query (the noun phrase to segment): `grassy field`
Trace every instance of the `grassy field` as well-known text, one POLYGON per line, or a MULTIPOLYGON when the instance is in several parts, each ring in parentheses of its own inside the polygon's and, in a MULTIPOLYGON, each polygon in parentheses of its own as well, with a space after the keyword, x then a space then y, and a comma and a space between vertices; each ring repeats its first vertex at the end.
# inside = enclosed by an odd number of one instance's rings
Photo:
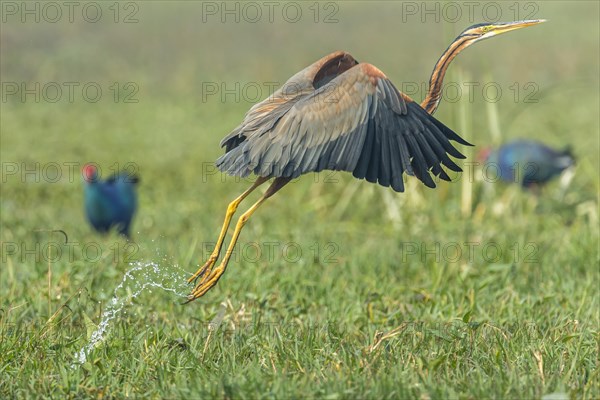
POLYGON ((451 11, 439 2, 441 20, 395 2, 299 3, 301 17, 277 2, 271 24, 265 3, 260 17, 241 3, 227 3, 237 14, 223 14, 221 2, 135 3, 91 3, 103 12, 97 23, 76 7, 71 24, 65 7, 57 23, 55 11, 38 3, 40 22, 22 12, 20 2, 4 2, 0 42, 2 85, 1 121, 0 398, 421 398, 600 398, 599 353, 600 339, 598 178, 599 150, 599 5, 594 2, 497 3, 505 21, 530 16, 549 19, 548 23, 473 45, 451 66, 447 82, 463 91, 457 95, 449 90, 436 116, 478 146, 464 150, 472 162, 479 148, 517 137, 539 138, 557 147, 572 146, 578 162, 571 183, 552 182, 538 197, 510 185, 483 183, 480 169, 463 163, 468 173, 431 191, 411 178, 403 195, 335 172, 305 176, 289 185, 262 207, 243 231, 234 258, 216 288, 195 303, 180 305, 190 288, 184 281, 210 253, 228 203, 251 183, 216 173, 212 162, 223 152, 217 145, 253 103, 267 96, 271 83, 278 83, 332 50, 343 49, 383 70, 397 85, 419 101, 425 96, 421 88, 443 48, 467 25, 482 21, 482 2, 470 22, 467 12, 455 24, 448 20, 451 11), (139 209, 133 227, 134 242, 129 244, 114 234, 102 238, 85 223, 80 167, 93 160, 105 171, 131 167, 140 174, 139 209), (107 324, 102 339, 91 347, 82 365, 76 361, 104 319, 107 324), (491 86, 501 89, 501 97, 482 90, 491 86))

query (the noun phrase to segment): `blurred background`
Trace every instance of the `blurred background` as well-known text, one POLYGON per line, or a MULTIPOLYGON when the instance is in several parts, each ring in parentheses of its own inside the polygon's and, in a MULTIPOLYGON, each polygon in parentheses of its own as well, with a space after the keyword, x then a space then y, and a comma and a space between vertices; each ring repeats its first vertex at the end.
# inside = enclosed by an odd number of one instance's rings
MULTIPOLYGON (((598 5, 591 2, 571 3, 568 17, 561 2, 511 4, 479 3, 471 8, 459 3, 431 3, 427 6, 415 3, 278 3, 276 7, 257 3, 180 2, 167 6, 163 3, 83 3, 72 9, 33 3, 30 7, 11 2, 3 5, 2 49, 2 241, 35 242, 43 229, 61 229, 81 241, 96 240, 83 215, 81 167, 87 162, 96 162, 106 175, 123 168, 140 174, 139 210, 131 228, 137 243, 160 238, 163 251, 193 264, 202 243, 214 241, 226 204, 251 183, 217 173, 212 163, 222 152, 218 141, 238 124, 249 107, 264 98, 296 72, 333 50, 344 49, 360 60, 377 65, 400 88, 419 101, 425 96, 430 70, 450 41, 466 27, 479 21, 545 18, 547 23, 486 41, 464 51, 450 69, 443 100, 436 116, 478 147, 463 149, 474 163, 476 149, 519 137, 537 139, 559 148, 571 145, 578 161, 576 176, 564 197, 554 185, 541 198, 556 198, 549 211, 562 211, 566 220, 582 217, 597 221, 598 165, 598 5)), ((413 235, 434 230, 445 240, 456 234, 457 225, 473 225, 462 218, 478 208, 478 185, 465 185, 481 176, 473 166, 475 179, 461 179, 455 184, 444 184, 433 192, 409 178, 407 194, 395 194, 378 186, 356 182, 346 173, 311 175, 297 180, 260 212, 241 239, 251 240, 269 228, 270 239, 316 234, 305 241, 337 241, 350 258, 356 234, 368 232, 374 243, 399 231, 413 235), (314 217, 327 222, 315 226, 314 217)), ((504 186, 482 204, 478 221, 484 223, 494 202, 510 202, 502 193, 519 189, 504 186)), ((508 213, 512 225, 529 224, 526 219, 515 220, 508 213)), ((16 268, 26 275, 28 268, 16 268)))
MULTIPOLYGON (((317 305, 328 308, 327 317, 361 326, 363 303, 376 297, 381 317, 418 296, 449 302, 472 285, 495 294, 478 298, 479 314, 502 320, 510 315, 492 311, 507 286, 516 294, 575 293, 581 286, 597 282, 599 126, 599 4, 595 2, 474 2, 473 8, 463 3, 382 2, 248 3, 160 2, 79 3, 71 10, 63 4, 3 2, 0 45, 2 89, 1 120, 2 199, 0 206, 2 252, 1 303, 29 302, 21 318, 34 321, 50 312, 83 285, 94 300, 107 301, 130 265, 123 253, 113 258, 115 246, 125 252, 127 243, 117 235, 99 236, 87 223, 83 209, 82 165, 92 161, 102 168, 101 176, 127 168, 140 175, 138 210, 131 228, 135 260, 158 261, 192 272, 212 248, 228 203, 252 182, 217 174, 212 162, 223 153, 218 142, 241 121, 246 111, 301 69, 334 50, 346 50, 358 60, 376 65, 401 89, 418 102, 424 98, 431 70, 444 49, 465 27, 479 22, 545 18, 549 22, 478 43, 461 54, 450 67, 443 99, 435 116, 477 147, 460 149, 475 163, 477 150, 516 138, 538 139, 557 148, 571 147, 578 161, 572 181, 564 186, 558 179, 536 195, 513 185, 484 183, 475 165, 473 180, 463 176, 432 191, 409 177, 406 194, 358 181, 346 173, 307 175, 289 185, 257 212, 242 234, 239 246, 265 242, 298 243, 302 253, 293 263, 279 253, 256 261, 234 257, 218 287, 193 307, 179 307, 169 295, 153 295, 142 307, 160 310, 158 320, 167 324, 173 315, 208 319, 224 296, 234 298, 234 309, 245 303, 249 313, 261 312, 260 297, 274 308, 288 303, 298 317, 317 305), (69 242, 98 243, 103 255, 92 261, 79 251, 54 263, 51 290, 47 288, 48 260, 22 251, 62 240, 47 230, 66 231, 69 242), (403 244, 427 245, 469 242, 499 244, 503 252, 492 260, 479 250, 471 260, 465 251, 456 260, 408 254, 403 244), (495 265, 518 265, 519 277, 510 276, 495 265), (533 263, 525 260, 534 245, 533 263), (18 246, 7 251, 7 242, 18 246)), ((576 311, 583 300, 590 310, 598 303, 596 295, 558 300, 559 308, 576 311)), ((442 315, 463 315, 465 303, 456 300, 442 315)), ((94 320, 101 306, 92 301, 80 307, 94 320)))
MULTIPOLYGON (((471 8, 459 3, 316 3, 312 4, 280 3, 271 6, 260 3, 177 2, 179 3, 85 3, 72 8, 34 3, 28 8, 19 3, 4 3, 2 35, 2 241, 34 243, 41 239, 39 230, 61 229, 80 242, 100 240, 88 226, 83 213, 81 167, 87 162, 97 162, 104 177, 122 168, 140 174, 139 209, 132 226, 133 237, 140 245, 159 238, 161 251, 190 264, 214 241, 226 204, 251 183, 217 173, 212 163, 222 152, 217 143, 240 122, 251 105, 265 98, 296 72, 333 50, 345 49, 360 61, 372 63, 384 71, 397 86, 419 102, 424 97, 431 69, 450 41, 469 25, 482 21, 545 18, 547 23, 476 44, 458 57, 445 80, 444 100, 435 116, 478 147, 463 149, 473 163, 477 149, 520 137, 538 139, 558 148, 571 145, 578 161, 576 175, 566 195, 552 185, 540 200, 555 199, 546 218, 555 218, 559 210, 566 221, 581 218, 597 222, 598 164, 598 5, 591 2, 572 3, 568 17, 561 2, 511 4, 479 3, 471 8)), ((460 239, 464 234, 485 237, 493 208, 505 210, 519 189, 502 186, 486 199, 481 198, 481 172, 474 166, 467 167, 475 176, 431 191, 409 178, 407 194, 397 194, 377 186, 354 181, 347 173, 312 175, 297 180, 260 212, 241 238, 251 242, 268 231, 269 239, 338 243, 344 256, 351 257, 355 241, 375 247, 382 238, 396 243, 398 231, 407 234, 400 241, 434 231, 435 240, 460 239), (462 218, 477 210, 481 229, 462 218), (315 217, 327 223, 314 225, 315 217)), ((510 211, 505 216, 512 226, 531 226, 529 219, 514 219, 510 211)), ((34 273, 28 268, 18 268, 20 274, 34 273)))

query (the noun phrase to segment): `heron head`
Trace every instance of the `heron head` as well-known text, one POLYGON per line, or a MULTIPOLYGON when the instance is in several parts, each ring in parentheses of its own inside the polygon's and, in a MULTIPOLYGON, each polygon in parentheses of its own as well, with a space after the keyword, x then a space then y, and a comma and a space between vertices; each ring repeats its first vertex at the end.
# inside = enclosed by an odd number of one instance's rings
POLYGON ((535 20, 525 20, 509 22, 485 23, 479 23, 471 26, 464 30, 458 37, 465 37, 470 39, 471 43, 498 35, 503 33, 522 28, 539 24, 547 20, 542 19, 535 20))
POLYGON ((97 181, 98 177, 98 173, 97 168, 95 165, 91 164, 86 164, 82 169, 82 173, 84 180, 88 183, 92 183, 97 181))

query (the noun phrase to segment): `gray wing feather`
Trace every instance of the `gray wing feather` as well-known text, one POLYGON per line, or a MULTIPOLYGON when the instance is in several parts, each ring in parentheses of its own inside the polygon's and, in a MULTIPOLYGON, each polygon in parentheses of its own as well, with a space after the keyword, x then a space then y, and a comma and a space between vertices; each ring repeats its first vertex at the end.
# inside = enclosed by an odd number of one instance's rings
MULTIPOLYGON (((459 158, 465 158, 449 141, 469 144, 412 101, 400 93, 382 73, 374 78, 368 74, 374 67, 360 63, 314 91, 305 90, 287 104, 276 107, 273 112, 247 116, 243 124, 224 139, 224 144, 235 143, 236 147, 232 148, 216 161, 221 170, 234 175, 245 176, 251 173, 266 177, 287 177, 294 178, 309 172, 318 172, 324 169, 350 171, 357 178, 380 184, 400 192, 404 190, 403 173, 414 175, 428 187, 436 187, 431 175, 447 180, 451 179, 441 166, 460 172, 460 168, 447 155, 459 158), (243 141, 235 142, 242 137, 243 141)), ((261 108, 255 106, 251 109, 255 112, 261 108)))

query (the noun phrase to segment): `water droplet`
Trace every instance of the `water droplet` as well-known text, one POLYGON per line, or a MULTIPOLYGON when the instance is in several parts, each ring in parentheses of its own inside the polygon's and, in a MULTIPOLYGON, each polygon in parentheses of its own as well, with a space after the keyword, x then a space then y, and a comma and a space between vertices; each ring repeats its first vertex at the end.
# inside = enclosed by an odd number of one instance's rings
MULTIPOLYGON (((92 334, 88 344, 81 349, 76 355, 76 361, 73 365, 77 364, 82 365, 86 362, 88 353, 103 340, 110 327, 111 322, 118 316, 126 305, 131 303, 131 300, 139 295, 148 289, 151 294, 152 292, 151 288, 158 288, 173 293, 178 296, 186 298, 189 291, 186 278, 189 276, 189 272, 183 270, 177 265, 170 265, 162 269, 157 263, 137 261, 129 264, 134 267, 127 271, 120 284, 115 288, 113 297, 102 314, 101 321, 96 330, 92 334), (124 291, 122 295, 118 293, 124 291)), ((127 315, 127 310, 122 312, 127 315)))

